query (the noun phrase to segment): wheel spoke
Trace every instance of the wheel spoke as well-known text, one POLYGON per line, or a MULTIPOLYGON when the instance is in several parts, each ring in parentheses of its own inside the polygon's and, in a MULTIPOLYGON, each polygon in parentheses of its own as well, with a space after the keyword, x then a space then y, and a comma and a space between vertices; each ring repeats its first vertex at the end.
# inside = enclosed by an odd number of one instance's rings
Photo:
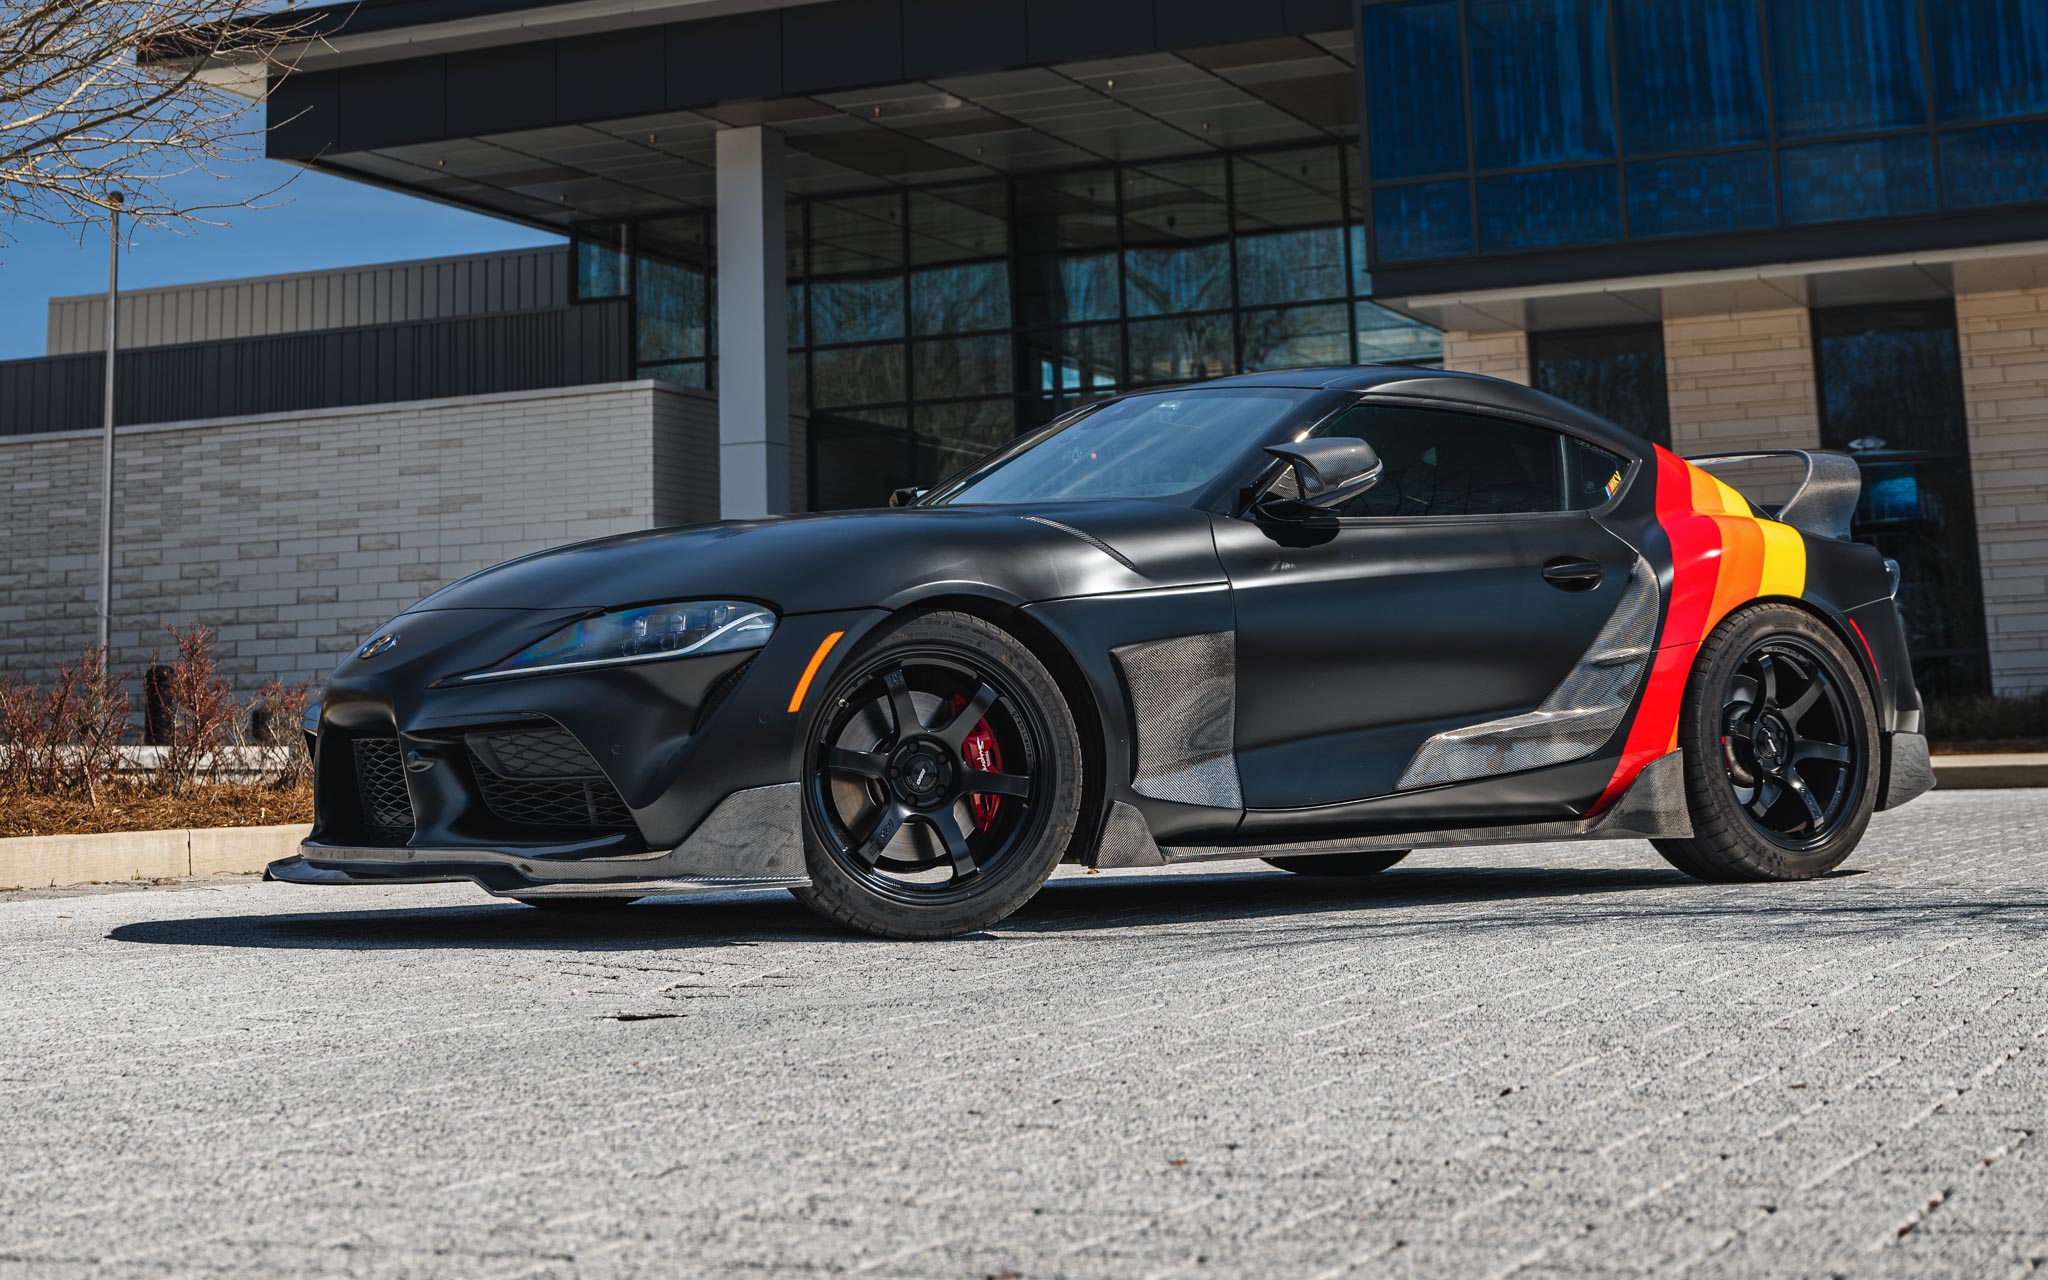
POLYGON ((1767 776, 1760 779, 1754 796, 1750 801, 1746 802, 1750 812, 1760 819, 1764 817, 1782 796, 1783 789, 1774 778, 1767 776))
POLYGON ((881 809, 872 828, 854 851, 856 855, 870 866, 874 865, 900 829, 909 813, 901 804, 889 804, 881 809))
POLYGON ((1760 702, 1764 707, 1776 707, 1778 698, 1777 662, 1771 655, 1765 654, 1759 658, 1757 665, 1761 680, 1760 702))
POLYGON ((850 774, 873 780, 881 780, 885 774, 886 758, 879 753, 861 752, 832 746, 824 752, 822 767, 829 771, 850 774))
POLYGON ((962 790, 967 794, 1024 797, 1028 795, 1030 787, 1028 778, 1020 775, 974 770, 969 770, 963 775, 962 790))
POLYGON ((1806 689, 1794 701, 1783 708, 1783 714, 1788 723, 1796 730, 1802 717, 1813 707, 1827 689, 1827 677, 1824 672, 1816 670, 1806 689))
POLYGON ((909 736, 923 731, 924 726, 916 710, 903 671, 899 668, 885 673, 882 678, 895 724, 896 739, 899 743, 909 736))
POLYGON ((996 702, 999 696, 993 688, 986 684, 980 684, 966 704, 943 728, 936 731, 936 735, 957 751, 961 749, 967 736, 996 702))
POLYGON ((948 807, 920 816, 942 840, 953 866, 956 879, 971 874, 978 868, 952 808, 948 807))
POLYGON ((1782 776, 1788 788, 1803 802, 1807 815, 1807 829, 1818 830, 1824 819, 1823 811, 1811 790, 1796 772, 1789 769, 1782 776))
POLYGON ((1795 764, 1810 760, 1822 760, 1839 764, 1848 764, 1851 758, 1851 749, 1848 745, 1813 741, 1801 741, 1795 746, 1790 763, 1795 764))
POLYGON ((1752 706, 1758 701, 1760 692, 1756 680, 1746 675, 1737 675, 1730 681, 1730 690, 1727 705, 1730 709, 1739 706, 1752 706))

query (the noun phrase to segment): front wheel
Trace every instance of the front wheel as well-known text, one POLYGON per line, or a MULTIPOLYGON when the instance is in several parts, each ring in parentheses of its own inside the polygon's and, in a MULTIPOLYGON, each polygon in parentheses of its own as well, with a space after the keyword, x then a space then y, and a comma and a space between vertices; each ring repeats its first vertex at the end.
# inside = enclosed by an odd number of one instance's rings
POLYGON ((1825 874, 1844 862, 1860 840, 1875 807, 1877 720, 1869 690, 1847 647, 1818 618, 1786 604, 1757 604, 1732 613, 1702 645, 1686 688, 1679 733, 1692 837, 1653 841, 1665 859, 1687 874, 1710 881, 1801 880, 1825 874))
POLYGON ((941 611, 912 618, 865 644, 821 697, 808 732, 802 785, 809 887, 792 891, 805 905, 831 921, 876 936, 916 939, 947 937, 982 929, 1008 916, 1036 893, 1057 865, 1073 835, 1080 805, 1081 755, 1078 734, 1064 697, 1043 664, 1015 637, 981 618, 941 611))
POLYGON ((1407 856, 1408 850, 1360 852, 1276 857, 1261 859, 1269 865, 1296 874, 1335 877, 1358 877, 1376 874, 1394 866, 1407 856))

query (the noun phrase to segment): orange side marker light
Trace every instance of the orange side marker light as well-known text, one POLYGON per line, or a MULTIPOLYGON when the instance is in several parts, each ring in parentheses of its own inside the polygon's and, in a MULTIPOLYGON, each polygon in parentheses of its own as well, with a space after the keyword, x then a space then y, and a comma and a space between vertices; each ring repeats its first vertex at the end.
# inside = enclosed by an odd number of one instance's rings
POLYGON ((787 709, 791 715, 800 711, 810 686, 827 655, 844 635, 844 631, 834 631, 823 639, 809 661, 796 685, 787 709))

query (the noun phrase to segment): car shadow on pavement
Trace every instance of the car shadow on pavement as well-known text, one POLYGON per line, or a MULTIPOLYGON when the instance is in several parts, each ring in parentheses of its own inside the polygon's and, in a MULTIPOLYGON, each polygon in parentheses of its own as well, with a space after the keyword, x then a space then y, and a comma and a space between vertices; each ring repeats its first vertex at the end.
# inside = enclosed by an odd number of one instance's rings
MULTIPOLYGON (((1907 901, 1838 892, 1857 871, 1843 870, 1816 884, 1707 886, 1661 868, 1417 868, 1353 880, 1264 873, 1062 876, 991 932, 1038 934, 1200 925, 1207 937, 1241 921, 1248 942, 1269 946, 1343 927, 1368 938, 1457 929, 1557 928, 1622 920, 1755 931, 1778 926, 1803 933, 1858 933, 1892 928, 1905 915, 1921 919, 1943 907, 1917 896, 1907 901)), ((801 940, 877 943, 834 929, 779 892, 654 899, 594 916, 562 916, 507 902, 407 908, 394 888, 391 908, 192 917, 127 923, 110 930, 109 939, 143 944, 299 949, 462 949, 619 951, 684 946, 742 946, 801 940)), ((1948 903, 1955 916, 2048 928, 2048 904, 2005 901, 1948 903)))

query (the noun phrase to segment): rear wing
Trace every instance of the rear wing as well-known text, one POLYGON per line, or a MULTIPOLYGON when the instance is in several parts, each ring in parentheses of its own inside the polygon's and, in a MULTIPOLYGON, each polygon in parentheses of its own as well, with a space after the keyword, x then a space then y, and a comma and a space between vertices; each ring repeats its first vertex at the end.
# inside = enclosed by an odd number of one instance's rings
POLYGON ((1816 535, 1846 541, 1861 489, 1860 467, 1850 455, 1833 451, 1781 450, 1753 450, 1690 456, 1685 461, 1710 470, 1739 463, 1788 458, 1803 463, 1804 471, 1791 488, 1790 495, 1772 506, 1760 501, 1743 486, 1727 481, 1777 521, 1816 535))

